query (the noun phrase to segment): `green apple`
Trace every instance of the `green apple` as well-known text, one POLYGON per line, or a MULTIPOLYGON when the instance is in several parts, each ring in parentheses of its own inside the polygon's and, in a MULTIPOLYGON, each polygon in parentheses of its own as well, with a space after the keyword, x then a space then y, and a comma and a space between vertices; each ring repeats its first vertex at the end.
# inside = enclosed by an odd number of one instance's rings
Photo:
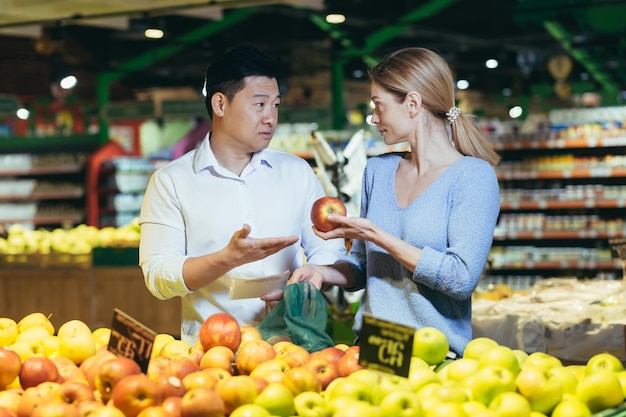
POLYGON ((422 417, 422 410, 418 396, 415 392, 399 390, 388 393, 380 402, 378 405, 378 413, 379 417, 422 417))
POLYGON ((530 353, 524 362, 524 366, 536 366, 548 368, 557 367, 563 366, 562 362, 556 357, 551 355, 544 352, 537 351, 530 353))
POLYGON ((461 404, 456 402, 447 402, 439 402, 435 404, 425 413, 425 417, 470 417, 466 413, 461 404))
POLYGON ((479 413, 483 412, 488 409, 487 405, 486 405, 481 402, 473 400, 469 400, 461 404, 464 410, 468 416, 473 416, 479 413))
POLYGON ((374 405, 378 405, 386 396, 393 392, 414 392, 413 387, 408 378, 396 375, 388 374, 381 375, 379 383, 378 383, 372 387, 372 397, 371 401, 374 405))
POLYGON ((574 396, 569 396, 565 398, 556 406, 551 415, 551 417, 591 417, 592 413, 585 403, 576 397, 574 396))
POLYGON ((550 373, 551 369, 546 369, 542 367, 524 367, 516 377, 516 383, 517 391, 529 401, 532 409, 540 412, 549 415, 557 404, 561 401, 564 390, 561 380, 550 373))
POLYGON ((232 411, 229 415, 231 417, 270 417, 271 413, 267 410, 261 406, 253 403, 245 404, 238 407, 232 411))
POLYGON ((553 378, 560 380, 563 387, 563 394, 574 394, 578 383, 578 379, 575 374, 570 367, 561 366, 563 367, 554 367, 547 370, 548 375, 553 378))
POLYGON ((326 400, 320 392, 306 391, 299 394, 294 397, 294 409, 298 416, 305 417, 325 417, 329 415, 329 411, 327 405, 326 400))
POLYGON ((446 335, 438 329, 433 327, 423 327, 415 331, 413 341, 412 356, 417 357, 422 359, 430 365, 436 365, 442 362, 446 357, 449 351, 449 344, 446 335))
POLYGON ((429 367, 425 368, 419 367, 414 368, 410 368, 408 377, 409 381, 413 387, 414 391, 418 391, 424 386, 430 383, 435 382, 441 382, 438 374, 434 370, 429 367))
POLYGON ((490 348, 499 345, 495 340, 485 337, 478 337, 469 341, 466 346, 463 355, 464 358, 470 358, 474 359, 479 360, 483 353, 490 348))
POLYGON ((467 377, 473 374, 478 371, 479 367, 479 361, 475 359, 471 358, 462 357, 451 362, 446 368, 446 377, 448 380, 461 381, 467 377))
POLYGON ((621 361, 615 356, 609 353, 599 353, 594 355, 587 361, 586 366, 586 372, 587 374, 595 372, 599 370, 607 370, 615 372, 619 372, 624 370, 624 367, 621 361))
POLYGON ((498 365, 488 365, 481 368, 473 375, 465 379, 462 383, 469 392, 472 400, 480 401, 484 404, 488 405, 497 394, 504 392, 516 390, 515 379, 515 375, 508 369, 498 365))
POLYGON ((485 350, 478 361, 480 367, 495 365, 499 365, 511 371, 515 376, 520 372, 520 366, 516 355, 511 348, 503 345, 498 345, 485 350))
POLYGON ((622 391, 625 398, 626 400, 626 370, 618 372, 617 371, 617 376, 622 388, 622 391))
POLYGON ((378 417, 378 408, 366 401, 357 400, 350 403, 349 406, 339 408, 335 408, 335 412, 331 415, 334 417, 378 417))
POLYGON ((524 351, 520 349, 513 349, 513 352, 516 356, 518 360, 520 367, 521 368, 524 364, 529 355, 524 351))
POLYGON ((5 317, 0 317, 0 347, 6 347, 14 343, 19 333, 18 329, 17 324, 13 319, 5 317))
POLYGON ((532 411, 530 402, 522 394, 515 392, 502 392, 494 397, 492 401, 489 404, 489 409, 496 411, 497 417, 530 417, 531 411, 532 411))
POLYGON ((271 382, 258 395, 254 400, 254 404, 261 406, 267 410, 274 416, 287 417, 295 414, 294 397, 290 389, 286 386, 279 382, 271 382))
POLYGON ((360 369, 353 372, 346 377, 353 379, 357 379, 367 384, 370 389, 372 389, 379 384, 384 373, 380 372, 370 369, 360 369))
POLYGON ((340 397, 348 397, 356 400, 370 402, 372 395, 372 387, 366 382, 358 378, 342 377, 334 380, 332 382, 327 388, 327 400, 333 400, 340 397))
POLYGON ((609 370, 597 370, 592 373, 585 375, 578 383, 576 389, 576 396, 585 403, 592 413, 596 413, 602 410, 609 408, 616 407, 621 404, 624 400, 622 389, 617 373, 609 370))

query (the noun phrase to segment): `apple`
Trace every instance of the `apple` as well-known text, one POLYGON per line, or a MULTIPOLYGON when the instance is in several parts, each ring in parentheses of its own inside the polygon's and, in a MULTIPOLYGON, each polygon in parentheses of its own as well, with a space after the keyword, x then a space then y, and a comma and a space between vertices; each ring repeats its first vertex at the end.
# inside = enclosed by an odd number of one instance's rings
POLYGON ((96 399, 93 391, 87 383, 73 380, 62 382, 58 389, 58 396, 61 401, 70 404, 77 404, 86 401, 92 401, 96 399))
POLYGON ((524 367, 529 366, 536 366, 548 368, 557 367, 563 366, 562 362, 556 357, 540 351, 530 353, 524 362, 524 367))
POLYGON ((200 370, 199 365, 195 361, 188 357, 184 356, 178 356, 171 359, 165 363, 163 371, 166 376, 174 376, 180 379, 193 372, 200 370))
POLYGON ((417 393, 417 395, 420 400, 423 410, 428 414, 429 410, 436 404, 442 402, 453 402, 461 404, 469 400, 466 387, 457 382, 451 381, 448 383, 430 383, 422 387, 417 393))
POLYGON ((345 355, 345 350, 339 348, 335 346, 330 346, 314 352, 310 352, 309 360, 312 360, 320 358, 326 361, 330 364, 336 365, 341 358, 345 355))
POLYGON ((159 405, 162 401, 161 393, 158 383, 142 373, 137 373, 124 376, 115 383, 111 395, 112 404, 123 412, 128 417, 135 417, 144 409, 153 405, 159 405))
POLYGON ((71 404, 66 403, 62 402, 52 401, 41 404, 34 409, 30 417, 55 417, 59 416, 68 417, 79 417, 79 413, 77 408, 71 404))
POLYGON ((515 392, 502 392, 494 397, 492 401, 489 404, 489 409, 496 411, 498 417, 530 417, 532 409, 529 401, 522 394, 515 392))
POLYGON ((338 404, 331 405, 331 408, 335 410, 332 415, 334 417, 378 417, 378 408, 366 401, 358 400, 350 400, 347 402, 341 402, 338 404))
POLYGON ((414 368, 410 367, 408 377, 409 381, 413 387, 414 391, 417 392, 423 387, 430 383, 437 382, 441 382, 438 375, 434 370, 429 367, 424 368, 422 367, 416 367, 414 368))
POLYGON ((320 381, 322 390, 326 389, 329 383, 340 376, 337 366, 334 364, 329 362, 321 357, 317 357, 310 360, 303 366, 314 372, 318 380, 320 381))
POLYGON ((322 385, 314 371, 302 366, 300 367, 295 367, 290 369, 285 372, 281 382, 284 385, 291 391, 294 396, 304 391, 309 391, 322 392, 322 385))
POLYGON ((94 389, 96 389, 96 380, 101 368, 102 364, 108 361, 117 357, 113 352, 106 350, 100 350, 94 355, 86 359, 79 365, 79 369, 83 372, 90 386, 94 389))
POLYGON ((150 359, 148 363, 147 368, 145 373, 151 378, 155 380, 165 375, 166 365, 173 359, 165 356, 157 356, 150 359))
POLYGON ((262 393, 264 389, 268 386, 270 382, 265 379, 259 377, 251 376, 252 380, 253 379, 256 384, 257 388, 257 392, 258 394, 262 393))
POLYGON ((549 378, 553 378, 560 381, 563 388, 563 394, 574 394, 578 383, 578 379, 570 367, 560 366, 562 367, 553 367, 548 369, 547 372, 549 378))
POLYGON ((462 383, 470 393, 470 399, 482 402, 483 404, 488 405, 495 396, 501 392, 512 391, 516 391, 515 376, 510 370, 498 365, 486 365, 478 370, 476 373, 463 380, 462 383))
POLYGON ((21 391, 15 390, 0 390, 0 407, 11 411, 17 415, 18 410, 20 401, 22 397, 21 391))
POLYGON ((586 375, 578 382, 575 394, 579 399, 585 403, 592 413, 596 413, 605 409, 615 407, 621 404, 624 400, 622 389, 617 373, 604 369, 600 369, 586 375))
POLYGON ((420 402, 416 393, 412 391, 399 390, 390 392, 384 397, 380 401, 378 405, 379 417, 422 417, 422 410, 420 402))
POLYGON ((167 342, 162 346, 159 352, 159 356, 164 356, 169 358, 173 358, 179 356, 187 356, 190 354, 191 346, 188 342, 181 340, 175 339, 167 342))
POLYGON ((567 396, 556 406, 552 412, 551 417, 592 417, 592 412, 583 401, 574 396, 567 396))
POLYGON ((227 379, 233 376, 227 371, 221 368, 207 368, 203 370, 201 370, 201 372, 205 372, 209 374, 214 376, 218 381, 222 380, 227 379))
POLYGON ((340 376, 347 376, 356 371, 361 369, 365 369, 365 367, 359 364, 360 348, 358 345, 353 345, 348 348, 345 352, 343 357, 337 362, 337 368, 340 376))
POLYGON ((295 397, 290 389, 282 383, 277 382, 273 383, 269 383, 258 395, 254 400, 254 403, 266 409, 271 415, 283 417, 289 417, 295 414, 294 398, 295 397))
POLYGON ((232 374, 234 373, 235 353, 229 348, 225 346, 213 346, 204 352, 199 362, 199 366, 201 369, 213 367, 223 368, 232 374))
POLYGON ((215 390, 220 396, 224 402, 226 414, 229 414, 238 407, 244 404, 248 404, 253 403, 258 394, 257 384, 251 376, 247 375, 237 375, 218 381, 215 390))
POLYGON ((166 410, 160 405, 156 405, 154 406, 150 406, 140 411, 137 417, 170 417, 170 416, 166 410))
POLYGON ((624 366, 620 359, 613 355, 609 353, 598 353, 589 358, 586 364, 586 372, 591 373, 595 372, 599 370, 609 370, 615 372, 619 372, 624 370, 624 366))
POLYGON ((520 372, 520 366, 516 355, 511 348, 503 345, 498 345, 485 350, 478 361, 480 367, 495 365, 499 365, 511 371, 515 376, 520 372))
POLYGON ((116 357, 103 363, 100 367, 95 383, 95 388, 100 394, 105 403, 109 401, 112 397, 113 392, 116 385, 119 381, 128 376, 142 373, 142 370, 138 363, 131 359, 126 357, 116 357))
POLYGON ((99 403, 82 403, 78 406, 81 417, 125 417, 124 413, 116 407, 110 404, 106 405, 99 403))
POLYGON ((345 216, 347 212, 346 208, 343 202, 338 198, 330 196, 325 196, 320 198, 313 203, 310 216, 313 224, 317 229, 323 232, 327 232, 335 228, 336 225, 328 221, 328 215, 335 214, 345 216))
POLYGON ((18 334, 15 342, 34 340, 41 340, 47 337, 51 337, 55 335, 50 335, 48 329, 42 326, 38 326, 36 327, 28 328, 18 334))
POLYGON ((182 397, 167 397, 162 402, 161 406, 167 413, 168 417, 181 417, 182 413, 182 397))
POLYGON ((165 344, 171 341, 176 340, 172 335, 165 333, 158 333, 155 337, 153 342, 150 359, 160 355, 160 351, 165 344))
POLYGON ((57 367, 51 359, 46 357, 41 356, 39 357, 31 357, 24 360, 21 366, 19 376, 20 385, 24 389, 37 386, 43 382, 56 382, 59 378, 59 373, 57 367))
POLYGON ((5 347, 10 345, 14 343, 17 338, 19 332, 16 321, 12 319, 5 317, 0 317, 0 347, 5 347))
POLYGON ((4 390, 10 384, 19 376, 22 363, 22 361, 18 353, 8 348, 0 347, 0 390, 4 390))
POLYGON ((165 375, 160 377, 155 380, 158 383, 161 394, 161 398, 178 397, 182 397, 187 391, 187 389, 180 378, 176 376, 172 375, 165 375))
POLYGON ((291 369, 285 360, 276 358, 263 361, 250 372, 250 376, 261 378, 269 382, 281 382, 286 372, 291 369))
MULTIPOLYGON (((463 408, 462 404, 456 402, 446 401, 441 401, 432 405, 432 407, 426 412, 425 417, 468 417, 463 408)), ((480 417, 478 416, 471 416, 474 417, 480 417)))
MULTIPOLYGON (((82 331, 75 329, 67 329, 66 332, 61 335, 57 335, 59 342, 59 354, 64 357, 71 359, 75 364, 79 365, 87 358, 95 355, 96 349, 96 343, 90 331, 82 331)), ((59 329, 63 329, 63 326, 59 329)))
POLYGON ((297 415, 303 417, 325 417, 329 416, 329 411, 326 403, 326 399, 318 392, 306 391, 308 392, 303 392, 294 397, 294 407, 297 415))
POLYGON ((372 396, 371 400, 374 405, 379 405, 385 397, 394 392, 415 392, 409 379, 401 376, 390 374, 384 374, 379 377, 379 382, 374 385, 372 389, 372 396))
POLYGON ((273 346, 268 342, 262 339, 257 340, 252 340, 240 346, 236 354, 236 368, 240 374, 248 375, 261 363, 265 361, 276 357, 277 353, 273 346))
POLYGON ((479 361, 475 359, 471 358, 461 357, 451 362, 446 368, 446 378, 450 380, 458 381, 462 381, 462 380, 478 371, 479 367, 479 361))
POLYGON ((524 364, 525 362, 529 355, 529 354, 524 351, 520 349, 513 349, 513 352, 517 358, 520 369, 524 364))
POLYGON ((270 412, 261 406, 256 404, 244 404, 233 411, 229 416, 232 417, 271 417, 270 412))
POLYGON ((57 391, 60 384, 53 382, 45 382, 39 385, 27 388, 23 391, 17 412, 18 417, 30 417, 33 413, 35 409, 44 404, 57 401, 57 391))
POLYGON ((111 333, 111 329, 106 327, 100 327, 92 331, 92 336, 94 340, 97 350, 103 347, 108 347, 110 339, 111 333))
POLYGON ((272 345, 277 352, 276 357, 280 359, 284 359, 288 364, 292 368, 302 365, 308 361, 310 357, 310 353, 305 348, 294 343, 289 341, 280 341, 272 345))
POLYGON ((447 337, 443 332, 433 327, 423 327, 416 330, 414 334, 412 353, 412 356, 420 358, 427 362, 430 365, 436 365, 444 361, 449 351, 449 346, 447 337))
POLYGON ((212 347, 220 345, 225 346, 236 352, 241 343, 241 328, 234 316, 224 312, 219 312, 211 315, 203 322, 199 331, 198 338, 205 352, 212 347))
POLYGON ((263 339, 263 337, 259 329, 253 326, 246 325, 242 325, 241 327, 240 325, 241 335, 241 344, 242 344, 250 340, 254 340, 263 339))
POLYGON ((40 312, 35 312, 27 315, 18 321, 17 325, 19 333, 22 333, 28 329, 36 327, 42 327, 47 330, 49 335, 54 335, 55 329, 49 317, 40 312))
POLYGON ((525 397, 529 402, 532 409, 540 412, 549 415, 557 404, 561 401, 563 394, 563 385, 560 379, 550 374, 550 370, 542 367, 524 367, 516 377, 516 383, 517 391, 525 397))
POLYGON ((217 376, 212 372, 204 370, 200 370, 191 373, 182 378, 182 383, 186 390, 188 391, 192 389, 200 387, 210 389, 214 389, 217 384, 219 380, 217 376))
POLYGON ((58 328, 56 333, 58 337, 63 337, 69 335, 80 333, 85 333, 92 334, 92 331, 87 324, 80 320, 75 319, 69 320, 65 322, 58 328))
POLYGON ((481 414, 490 414, 491 412, 486 405, 478 401, 470 400, 461 404, 464 410, 468 416, 473 416, 481 414))
POLYGON ((497 346, 498 344, 495 340, 485 337, 480 337, 472 339, 468 342, 464 350, 463 355, 464 358, 470 358, 474 359, 479 360, 483 353, 491 347, 497 346))
POLYGON ((347 397, 355 400, 371 402, 372 394, 372 386, 367 382, 359 378, 341 377, 334 380, 327 388, 326 393, 327 400, 330 401, 340 397, 347 397))

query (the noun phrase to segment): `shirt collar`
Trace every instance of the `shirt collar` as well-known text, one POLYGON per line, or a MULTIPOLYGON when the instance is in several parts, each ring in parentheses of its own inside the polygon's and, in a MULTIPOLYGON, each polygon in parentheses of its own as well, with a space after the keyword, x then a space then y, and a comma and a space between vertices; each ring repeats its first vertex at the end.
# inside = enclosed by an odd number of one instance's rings
MULTIPOLYGON (((210 146, 210 138, 211 132, 209 131, 200 145, 197 149, 194 158, 193 169, 196 174, 205 169, 212 168, 220 173, 224 169, 217 160, 210 146)), ((270 168, 273 166, 274 152, 268 149, 264 149, 255 153, 248 165, 244 170, 244 173, 250 172, 263 165, 267 166, 270 168)))

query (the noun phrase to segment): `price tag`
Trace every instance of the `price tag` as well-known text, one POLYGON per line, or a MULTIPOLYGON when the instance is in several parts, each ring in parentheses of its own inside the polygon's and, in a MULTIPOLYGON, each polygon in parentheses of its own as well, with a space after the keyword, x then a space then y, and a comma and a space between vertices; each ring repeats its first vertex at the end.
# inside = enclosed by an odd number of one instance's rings
POLYGON ((136 361, 140 366, 144 373, 146 372, 150 358, 155 337, 157 333, 133 318, 115 307, 111 328, 111 334, 109 342, 108 349, 119 356, 127 357, 136 361))
POLYGON ((360 346, 359 364, 369 368, 406 377, 408 377, 413 345, 413 339, 416 330, 411 327, 375 318, 368 315, 363 315, 363 324, 360 336, 360 346))
POLYGON ((617 238, 613 239, 609 239, 609 243, 611 251, 613 258, 622 261, 626 261, 626 238, 617 238))

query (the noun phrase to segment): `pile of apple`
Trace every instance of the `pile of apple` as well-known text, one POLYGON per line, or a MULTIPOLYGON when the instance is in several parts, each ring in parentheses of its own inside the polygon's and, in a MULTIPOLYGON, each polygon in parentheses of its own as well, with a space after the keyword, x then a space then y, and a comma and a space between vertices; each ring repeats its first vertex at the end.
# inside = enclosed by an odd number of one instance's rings
POLYGON ((607 353, 596 354, 586 364, 565 365, 556 357, 540 352, 526 353, 503 346, 488 338, 475 338, 468 344, 464 357, 456 360, 445 359, 449 348, 445 335, 433 327, 416 330, 409 373, 407 378, 365 368, 359 364, 359 347, 340 344, 312 353, 286 339, 269 344, 255 327, 240 326, 232 316, 221 312, 212 316, 202 324, 198 342, 192 345, 165 333, 156 336, 146 372, 134 361, 108 351, 109 328, 91 329, 79 320, 68 321, 55 330, 49 318, 41 313, 32 313, 17 322, 9 318, 0 318, 0 417, 179 417, 357 417, 379 416, 408 417, 583 417, 622 405, 626 392, 626 372, 619 358, 607 353))

